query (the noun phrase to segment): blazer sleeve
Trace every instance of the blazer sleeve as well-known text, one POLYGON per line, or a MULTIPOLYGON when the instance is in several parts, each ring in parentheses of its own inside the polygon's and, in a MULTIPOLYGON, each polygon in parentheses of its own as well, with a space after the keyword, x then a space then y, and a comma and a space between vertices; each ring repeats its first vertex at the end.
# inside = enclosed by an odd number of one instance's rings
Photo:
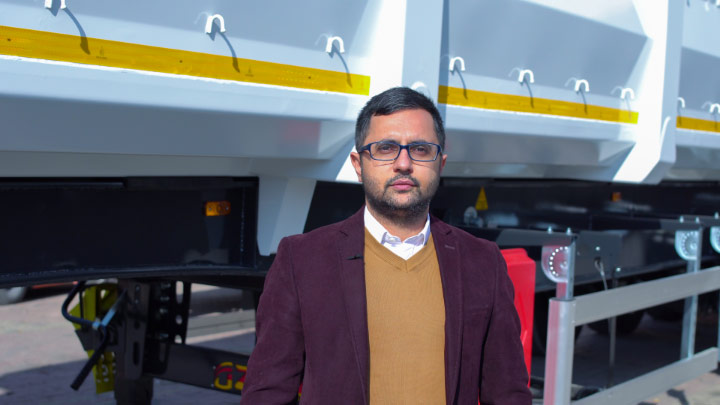
POLYGON ((256 332, 257 342, 248 362, 246 378, 241 395, 241 405, 265 404, 283 404, 296 403, 304 366, 304 339, 299 302, 292 265, 291 239, 284 238, 279 245, 277 254, 267 275, 256 315, 256 332))
POLYGON ((520 340, 521 326, 514 304, 514 288, 508 274, 505 261, 497 246, 493 246, 496 265, 496 276, 495 295, 485 342, 482 369, 482 378, 480 382, 480 401, 483 405, 498 404, 532 404, 532 396, 528 387, 529 380, 524 359, 523 348, 520 340))

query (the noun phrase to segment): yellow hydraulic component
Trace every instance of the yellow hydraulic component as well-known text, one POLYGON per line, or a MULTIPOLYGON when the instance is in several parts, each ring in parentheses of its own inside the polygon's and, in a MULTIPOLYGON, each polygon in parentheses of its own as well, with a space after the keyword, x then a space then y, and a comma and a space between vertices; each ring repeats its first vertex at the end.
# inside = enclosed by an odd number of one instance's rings
MULTIPOLYGON (((91 321, 101 319, 112 306, 118 298, 118 292, 117 285, 113 284, 103 284, 87 287, 81 297, 82 303, 82 315, 79 304, 72 308, 69 312, 73 316, 91 321)), ((106 351, 100 358, 98 362, 93 368, 93 372, 96 388, 98 394, 114 390, 115 361, 114 352, 106 351)), ((94 350, 86 350, 89 357, 93 355, 94 350)), ((75 328, 79 329, 80 325, 73 323, 75 328)))

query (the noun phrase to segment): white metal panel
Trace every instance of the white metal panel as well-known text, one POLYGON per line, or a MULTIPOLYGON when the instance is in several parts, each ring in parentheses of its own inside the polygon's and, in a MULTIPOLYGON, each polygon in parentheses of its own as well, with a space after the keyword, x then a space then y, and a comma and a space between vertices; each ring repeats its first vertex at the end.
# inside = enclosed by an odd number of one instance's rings
MULTIPOLYGON (((243 2, 179 0, 110 2, 67 0, 68 8, 44 8, 44 1, 0 0, 0 25, 74 35, 82 48, 82 37, 93 38, 371 76, 369 96, 395 85, 414 85, 437 100, 441 86, 580 105, 639 113, 637 123, 444 104, 439 106, 446 119, 450 157, 445 176, 570 178, 631 182, 654 182, 666 177, 707 178, 715 169, 714 135, 681 129, 675 134, 676 96, 684 96, 687 104, 681 116, 708 119, 720 84, 713 72, 720 68, 718 43, 706 39, 720 35, 720 10, 703 2, 596 0, 582 2, 539 0, 474 1, 469 0, 412 2, 387 0, 368 0, 356 2, 275 0, 251 5, 243 2), (226 32, 204 33, 208 16, 222 14, 226 32), (341 37, 345 52, 325 52, 329 37, 341 37), (517 81, 521 71, 531 69, 533 80, 517 81), (589 86, 576 86, 584 79, 589 86)), ((66 175, 83 171, 56 156, 109 155, 128 156, 126 170, 120 159, 100 172, 123 174, 139 171, 131 162, 164 155, 169 163, 206 158, 215 175, 281 175, 285 172, 297 177, 354 181, 346 160, 352 145, 353 120, 368 96, 198 77, 5 56, 0 58, 0 101, 6 133, 0 136, 0 151, 6 156, 44 154, 59 166, 20 167, 7 164, 0 166, 0 175, 66 175), (238 164, 226 165, 226 159, 236 159, 238 164)), ((147 165, 149 176, 186 170, 147 165)), ((91 159, 82 159, 93 174, 91 159)))
POLYGON ((677 105, 678 127, 676 143, 677 151, 676 163, 668 173, 667 178, 678 180, 720 180, 720 77, 717 73, 720 69, 720 41, 716 40, 720 35, 720 8, 716 7, 713 2, 694 1, 686 3, 684 11, 683 45, 681 59, 681 69, 678 95, 682 98, 677 105))
POLYGON ((366 64, 360 62, 369 50, 364 44, 368 39, 356 37, 366 8, 374 6, 367 1, 339 2, 331 0, 315 0, 311 2, 300 2, 289 0, 268 0, 259 5, 237 1, 145 0, 108 1, 68 0, 66 9, 59 9, 60 1, 56 0, 51 10, 44 8, 44 1, 3 0, 0 4, 0 25, 45 31, 198 52, 260 60, 332 70, 348 69, 359 74, 366 64), (340 56, 330 56, 325 51, 328 38, 335 36, 342 38, 346 52, 340 56), (222 15, 226 31, 222 34, 215 28, 210 36, 204 32, 207 19, 216 14, 222 15))
POLYGON ((441 106, 446 116, 449 158, 447 175, 505 177, 553 177, 635 182, 658 181, 674 158, 673 127, 663 126, 667 113, 666 97, 674 99, 673 81, 678 71, 675 48, 679 49, 679 37, 682 20, 682 8, 670 10, 667 2, 640 5, 630 0, 574 2, 524 1, 517 0, 500 2, 448 1, 446 9, 440 84, 470 92, 475 91, 561 103, 612 108, 618 111, 639 111, 637 123, 610 122, 576 116, 571 117, 512 110, 512 105, 505 111, 454 105, 441 106), (455 61, 454 69, 448 64, 455 61))
MULTIPOLYGON (((621 107, 618 87, 637 87, 638 82, 631 75, 647 39, 644 35, 614 26, 560 9, 518 0, 500 1, 484 1, 462 0, 448 2, 447 33, 447 48, 443 50, 441 64, 446 65, 452 57, 459 56, 465 60, 465 71, 452 75, 447 68, 443 70, 442 83, 453 86, 529 96, 531 90, 534 97, 556 98, 582 103, 582 95, 575 92, 573 79, 587 79, 591 90, 585 94, 587 103, 621 107), (518 72, 523 69, 531 69, 534 74, 534 82, 529 89, 518 84, 518 72)), ((609 9, 607 1, 583 1, 583 10, 601 15, 609 9)), ((616 12, 637 19, 629 1, 615 3, 621 5, 616 12)))

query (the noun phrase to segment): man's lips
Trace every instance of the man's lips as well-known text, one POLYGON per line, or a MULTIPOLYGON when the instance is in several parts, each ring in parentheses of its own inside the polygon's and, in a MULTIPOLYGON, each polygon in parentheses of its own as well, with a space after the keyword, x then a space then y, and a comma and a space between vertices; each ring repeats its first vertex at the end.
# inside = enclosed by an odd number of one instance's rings
POLYGON ((391 187, 396 190, 400 191, 404 191, 412 189, 411 188, 416 186, 414 182, 412 180, 402 179, 401 180, 397 180, 391 183, 391 187))

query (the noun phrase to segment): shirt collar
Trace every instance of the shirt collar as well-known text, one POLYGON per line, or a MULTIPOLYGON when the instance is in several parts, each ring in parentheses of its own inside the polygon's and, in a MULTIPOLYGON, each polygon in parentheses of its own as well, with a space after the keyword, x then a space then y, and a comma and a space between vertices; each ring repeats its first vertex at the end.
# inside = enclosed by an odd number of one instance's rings
POLYGON ((369 232, 379 243, 383 244, 413 243, 412 244, 424 246, 428 241, 430 234, 430 216, 428 214, 424 228, 419 234, 412 236, 403 241, 388 232, 377 220, 370 212, 366 205, 364 212, 364 221, 365 227, 369 232))

